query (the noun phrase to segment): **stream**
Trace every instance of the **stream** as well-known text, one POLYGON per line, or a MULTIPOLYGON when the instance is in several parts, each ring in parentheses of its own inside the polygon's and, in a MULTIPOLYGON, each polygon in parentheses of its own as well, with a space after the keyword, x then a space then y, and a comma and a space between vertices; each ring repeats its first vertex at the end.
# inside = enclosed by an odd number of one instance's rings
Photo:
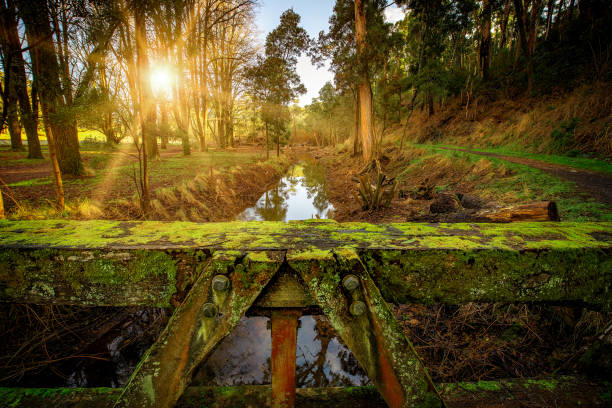
POLYGON ((323 167, 317 165, 313 158, 305 158, 297 164, 293 165, 277 185, 263 194, 253 207, 247 208, 236 217, 237 220, 248 221, 282 221, 301 220, 315 218, 331 218, 334 208, 328 200, 325 188, 325 171, 323 167))

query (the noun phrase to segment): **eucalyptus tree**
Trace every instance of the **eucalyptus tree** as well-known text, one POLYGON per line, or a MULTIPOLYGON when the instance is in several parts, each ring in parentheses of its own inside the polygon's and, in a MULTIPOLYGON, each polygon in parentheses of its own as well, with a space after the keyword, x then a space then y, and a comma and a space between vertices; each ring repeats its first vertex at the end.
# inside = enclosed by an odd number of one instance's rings
POLYGON ((270 127, 276 137, 277 151, 277 156, 280 156, 280 137, 287 132, 286 126, 290 119, 288 108, 289 103, 307 91, 301 82, 296 70, 298 56, 307 51, 311 45, 311 41, 304 29, 299 26, 301 18, 292 8, 281 14, 279 25, 266 36, 265 54, 258 56, 255 64, 247 70, 248 88, 252 98, 260 108, 261 117, 265 125, 266 139, 266 150, 268 156, 269 138, 270 127))
POLYGON ((71 34, 69 30, 70 20, 75 10, 62 0, 51 9, 46 1, 34 1, 18 0, 18 14, 24 22, 33 69, 35 83, 39 90, 44 120, 46 115, 49 130, 53 132, 59 166, 63 173, 78 175, 82 173, 83 167, 80 154, 76 119, 71 111, 73 104, 73 89, 70 68, 71 56, 67 45, 71 34))
POLYGON ((354 96, 356 108, 355 116, 356 136, 355 142, 360 141, 363 159, 369 161, 373 156, 373 111, 371 82, 384 65, 391 47, 391 25, 384 21, 383 11, 388 4, 382 0, 336 0, 332 15, 329 20, 329 27, 328 32, 319 34, 319 38, 314 59, 327 58, 331 63, 331 68, 335 75, 336 89, 351 90, 354 96))
POLYGON ((216 25, 211 32, 210 69, 211 74, 210 85, 215 114, 217 143, 223 148, 234 145, 235 110, 236 100, 243 90, 241 84, 244 78, 245 68, 251 63, 256 52, 251 37, 254 21, 253 9, 245 6, 240 13, 234 13, 230 19, 216 25))
POLYGON ((34 79, 40 95, 43 124, 47 138, 52 166, 56 193, 57 207, 60 211, 64 209, 64 192, 63 188, 61 162, 69 170, 79 173, 82 166, 78 149, 78 140, 76 140, 76 151, 66 147, 74 147, 74 142, 71 137, 72 133, 66 131, 66 125, 61 122, 56 114, 64 105, 61 91, 59 69, 55 47, 52 40, 52 32, 49 22, 49 9, 46 2, 32 2, 25 0, 18 0, 19 13, 25 24, 31 60, 33 65, 34 79), (72 153, 72 161, 70 156, 66 153, 72 153), (60 154, 61 149, 65 150, 60 154), (58 149, 56 150, 56 140, 58 149))

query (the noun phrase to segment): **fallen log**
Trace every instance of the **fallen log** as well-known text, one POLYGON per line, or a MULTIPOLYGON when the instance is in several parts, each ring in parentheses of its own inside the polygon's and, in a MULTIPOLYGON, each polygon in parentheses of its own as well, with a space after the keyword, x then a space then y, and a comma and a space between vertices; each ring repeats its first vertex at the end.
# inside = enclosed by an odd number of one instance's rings
POLYGON ((473 221, 480 222, 503 222, 526 221, 558 221, 560 220, 556 203, 553 200, 506 207, 502 208, 486 209, 479 210, 470 217, 473 221))

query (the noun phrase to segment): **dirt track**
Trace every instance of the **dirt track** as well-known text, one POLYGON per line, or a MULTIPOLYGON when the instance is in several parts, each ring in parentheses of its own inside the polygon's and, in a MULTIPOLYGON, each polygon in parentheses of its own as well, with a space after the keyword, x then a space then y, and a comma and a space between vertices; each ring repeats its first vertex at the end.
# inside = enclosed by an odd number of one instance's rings
POLYGON ((579 169, 568 166, 549 163, 537 160, 509 156, 493 153, 477 151, 468 149, 443 147, 442 149, 458 151, 479 155, 499 158, 511 162, 526 165, 546 172, 553 175, 575 183, 579 190, 583 191, 591 195, 597 201, 612 206, 612 175, 579 169))

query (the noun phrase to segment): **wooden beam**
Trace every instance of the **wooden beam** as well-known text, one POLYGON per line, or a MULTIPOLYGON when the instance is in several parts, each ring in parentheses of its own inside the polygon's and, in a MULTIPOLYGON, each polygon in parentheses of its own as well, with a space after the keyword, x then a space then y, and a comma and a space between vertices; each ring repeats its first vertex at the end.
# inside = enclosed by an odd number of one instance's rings
POLYGON ((184 301, 176 310, 165 329, 155 343, 145 354, 129 380, 114 407, 144 407, 167 408, 173 407, 191 381, 192 374, 197 366, 204 361, 220 341, 232 330, 276 272, 282 261, 282 256, 272 252, 264 253, 251 253, 242 259, 238 254, 219 251, 205 267, 184 301), (225 277, 217 281, 226 283, 217 287, 214 282, 221 277, 225 277))
MULTIPOLYGON (((604 382, 596 382, 580 377, 560 377, 538 379, 516 379, 438 384, 446 404, 449 408, 478 406, 484 408, 490 408, 528 406, 535 408, 545 408, 553 406, 571 406, 604 407, 610 402, 605 399, 609 390, 604 382)), ((0 405, 18 408, 35 408, 46 406, 85 408, 110 408, 123 389, 101 388, 0 388, 0 405)), ((204 407, 217 408, 251 406, 265 407, 269 406, 270 386, 200 387, 188 387, 175 407, 182 408, 204 407)), ((319 408, 385 408, 386 404, 374 386, 356 387, 301 388, 296 389, 296 406, 315 406, 319 408)))
POLYGON ((390 408, 437 406, 433 401, 439 400, 439 396, 425 368, 410 342, 405 336, 391 311, 354 250, 340 249, 333 252, 329 251, 319 253, 317 257, 298 251, 288 252, 286 261, 301 277, 334 328, 356 358, 370 379, 378 389, 390 408), (347 276, 351 277, 355 283, 347 288, 344 283, 347 276))
POLYGON ((101 306, 121 306, 136 305, 165 307, 178 304, 198 275, 198 265, 217 251, 300 251, 315 259, 318 252, 345 248, 355 250, 386 301, 460 304, 467 302, 582 302, 609 310, 612 306, 612 223, 552 223, 470 224, 393 224, 339 223, 321 220, 285 223, 266 222, 198 223, 174 222, 67 221, 63 220, 12 221, 0 220, 0 301, 101 306))

